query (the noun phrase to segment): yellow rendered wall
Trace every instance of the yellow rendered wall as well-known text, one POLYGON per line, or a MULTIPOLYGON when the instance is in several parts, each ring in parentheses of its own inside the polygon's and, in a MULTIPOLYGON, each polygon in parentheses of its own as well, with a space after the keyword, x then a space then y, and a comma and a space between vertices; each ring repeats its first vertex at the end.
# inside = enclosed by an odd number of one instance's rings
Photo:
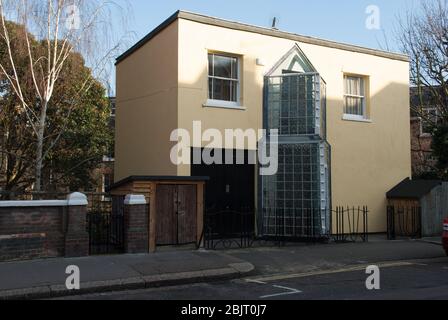
MULTIPOLYGON (((342 205, 360 206, 367 205, 370 211, 369 232, 386 232, 386 192, 407 177, 411 177, 409 90, 409 66, 407 62, 309 44, 298 44, 327 83, 327 117, 328 139, 332 147, 332 180, 333 206, 342 205), (371 123, 343 121, 343 73, 357 74, 368 76, 370 85, 369 111, 371 123)), ((254 129, 262 129, 263 77, 275 63, 295 45, 294 41, 242 31, 232 30, 179 19, 179 55, 178 124, 180 128, 191 129, 193 120, 202 120, 203 129, 214 128, 222 130, 229 128, 254 129), (209 108, 203 108, 208 96, 207 57, 208 50, 241 55, 242 63, 242 86, 241 101, 246 111, 209 108), (256 61, 257 57, 264 62, 265 66, 257 66, 256 61)), ((177 175, 190 175, 190 166, 178 166, 177 175)))
POLYGON ((170 150, 174 144, 170 143, 170 134, 177 126, 178 116, 177 112, 178 94, 178 52, 177 48, 178 36, 178 23, 174 22, 145 45, 117 65, 116 70, 117 83, 116 146, 115 181, 119 181, 132 175, 177 175, 177 167, 170 162, 170 150))

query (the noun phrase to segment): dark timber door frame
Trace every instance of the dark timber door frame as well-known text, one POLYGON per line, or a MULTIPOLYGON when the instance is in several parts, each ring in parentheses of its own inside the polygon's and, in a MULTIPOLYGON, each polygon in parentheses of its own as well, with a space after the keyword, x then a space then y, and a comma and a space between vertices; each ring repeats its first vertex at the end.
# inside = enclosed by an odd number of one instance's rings
POLYGON ((156 237, 157 245, 181 245, 185 244, 196 243, 197 239, 197 185, 168 185, 158 185, 157 190, 157 228, 156 237))

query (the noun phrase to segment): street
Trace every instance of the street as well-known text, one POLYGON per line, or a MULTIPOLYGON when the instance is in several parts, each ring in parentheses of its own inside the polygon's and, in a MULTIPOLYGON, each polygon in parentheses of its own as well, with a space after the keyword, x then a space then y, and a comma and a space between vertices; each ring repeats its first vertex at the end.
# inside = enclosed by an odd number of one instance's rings
POLYGON ((381 275, 380 280, 381 290, 367 290, 365 282, 367 278, 366 269, 367 265, 363 265, 305 273, 291 274, 279 274, 263 276, 255 276, 238 280, 152 289, 68 297, 64 299, 99 300, 215 300, 325 300, 375 300, 379 299, 394 300, 443 300, 448 299, 448 258, 439 258, 435 259, 392 262, 379 264, 381 275))

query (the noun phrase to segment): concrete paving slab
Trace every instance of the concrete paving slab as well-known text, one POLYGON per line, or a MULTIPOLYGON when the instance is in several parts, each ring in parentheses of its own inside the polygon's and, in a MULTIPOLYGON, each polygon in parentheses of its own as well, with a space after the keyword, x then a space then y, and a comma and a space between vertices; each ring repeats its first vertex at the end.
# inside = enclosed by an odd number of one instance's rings
POLYGON ((55 259, 0 263, 0 299, 19 299, 57 297, 66 295, 123 290, 142 289, 146 287, 175 285, 235 278, 240 277, 248 270, 253 270, 253 266, 238 258, 218 252, 179 251, 181 252, 161 252, 153 254, 134 255, 98 256, 93 257, 65 259, 66 258, 55 259), (67 277, 66 268, 71 265, 79 266, 81 281, 81 290, 70 291, 66 288, 65 283, 67 277))

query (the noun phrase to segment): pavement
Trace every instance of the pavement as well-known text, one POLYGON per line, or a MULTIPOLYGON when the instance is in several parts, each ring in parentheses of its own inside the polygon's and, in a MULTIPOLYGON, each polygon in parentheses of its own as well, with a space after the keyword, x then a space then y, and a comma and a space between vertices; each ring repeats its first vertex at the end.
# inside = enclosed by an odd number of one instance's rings
POLYGON ((443 245, 442 241, 442 237, 425 237, 427 238, 423 238, 419 240, 421 241, 434 244, 439 245, 443 245))
POLYGON ((131 290, 148 288, 238 278, 251 273, 254 269, 253 265, 234 257, 217 252, 193 251, 160 252, 153 254, 137 255, 95 256, 91 257, 66 259, 62 258, 14 262, 0 263, 0 300, 34 299, 60 297, 75 294, 94 293, 121 290, 131 290), (80 273, 80 290, 72 291, 67 289, 65 284, 68 276, 66 272, 67 267, 73 265, 79 267, 80 273))
POLYGON ((0 263, 0 299, 22 299, 55 298, 70 295, 80 296, 85 294, 137 290, 202 283, 210 283, 235 279, 254 279, 309 274, 364 268, 371 264, 386 263, 424 259, 446 258, 443 248, 430 242, 406 240, 386 241, 384 236, 372 236, 369 243, 323 244, 304 244, 290 243, 282 247, 264 246, 247 249, 220 251, 167 251, 144 255, 97 256, 73 259, 54 259, 4 263, 0 263), (76 265, 80 268, 81 290, 69 291, 64 284, 68 276, 65 272, 68 265, 76 265))
POLYGON ((276 274, 300 273, 316 271, 337 269, 355 265, 362 265, 372 263, 398 261, 418 259, 428 259, 444 257, 446 256, 442 246, 430 242, 426 242, 418 240, 404 240, 388 241, 384 235, 371 235, 368 243, 352 243, 338 244, 334 243, 326 244, 298 244, 290 243, 283 247, 264 247, 248 249, 222 251, 228 255, 246 261, 254 265, 257 273, 265 275, 276 274))

